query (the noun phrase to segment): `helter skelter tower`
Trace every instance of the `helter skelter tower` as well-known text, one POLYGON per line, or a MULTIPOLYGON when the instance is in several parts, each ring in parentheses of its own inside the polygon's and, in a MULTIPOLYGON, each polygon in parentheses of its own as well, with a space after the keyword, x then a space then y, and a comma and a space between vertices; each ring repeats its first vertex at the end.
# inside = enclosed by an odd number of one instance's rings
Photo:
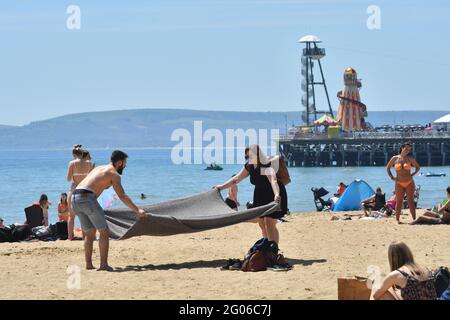
POLYGON ((306 44, 301 58, 302 66, 301 72, 303 79, 302 78, 301 88, 304 93, 302 97, 302 104, 305 109, 302 113, 302 120, 309 126, 323 114, 328 114, 334 117, 330 101, 326 84, 320 59, 322 59, 326 54, 324 48, 319 48, 316 43, 321 43, 321 40, 316 36, 308 35, 301 38, 298 42, 306 44), (318 110, 316 102, 316 92, 317 86, 323 86, 327 100, 328 106, 328 110, 318 110), (314 75, 314 61, 317 61, 320 71, 321 81, 316 81, 314 75))

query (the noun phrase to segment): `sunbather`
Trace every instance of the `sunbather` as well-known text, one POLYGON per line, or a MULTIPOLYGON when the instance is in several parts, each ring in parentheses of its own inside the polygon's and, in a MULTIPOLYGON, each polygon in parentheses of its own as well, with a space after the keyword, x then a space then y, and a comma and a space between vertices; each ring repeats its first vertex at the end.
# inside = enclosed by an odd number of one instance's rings
POLYGON ((378 187, 375 194, 369 198, 362 201, 361 203, 361 207, 364 211, 365 216, 368 216, 368 210, 373 210, 377 211, 385 207, 386 203, 385 195, 382 192, 381 188, 379 187, 378 187))
POLYGON ((401 146, 399 154, 391 158, 386 167, 387 172, 390 178, 395 182, 396 204, 396 220, 400 225, 400 217, 403 206, 404 195, 406 194, 408 206, 413 220, 416 220, 416 212, 415 195, 416 187, 413 178, 420 171, 420 166, 412 155, 412 143, 406 143, 401 146), (394 167, 397 174, 395 178, 390 170, 394 167), (413 167, 415 172, 411 172, 413 167))
POLYGON ((340 182, 337 188, 337 192, 334 195, 339 198, 345 191, 347 187, 344 182, 340 182))
POLYGON ((68 221, 69 217, 69 209, 68 204, 67 193, 62 193, 61 195, 60 202, 58 205, 58 218, 59 222, 68 221))
POLYGON ((447 193, 448 201, 444 204, 440 204, 438 207, 438 212, 434 212, 431 210, 426 211, 424 214, 409 224, 415 225, 416 224, 450 224, 450 185, 447 189, 447 193))
POLYGON ((436 300, 436 290, 434 286, 434 279, 430 271, 418 265, 414 260, 412 252, 406 244, 402 242, 392 242, 388 250, 388 255, 391 272, 383 280, 379 288, 373 288, 373 298, 377 300, 436 300), (399 293, 396 289, 401 289, 399 293))

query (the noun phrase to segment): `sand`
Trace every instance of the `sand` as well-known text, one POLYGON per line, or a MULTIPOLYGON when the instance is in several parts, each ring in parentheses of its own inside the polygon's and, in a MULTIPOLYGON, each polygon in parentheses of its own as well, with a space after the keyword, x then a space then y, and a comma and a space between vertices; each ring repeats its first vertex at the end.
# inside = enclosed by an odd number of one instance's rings
MULTIPOLYGON (((444 265, 450 267, 450 226, 421 226, 397 225, 393 218, 367 221, 355 219, 348 221, 330 221, 331 213, 306 213, 289 216, 286 223, 279 224, 281 239, 280 249, 295 267, 290 272, 272 272, 245 273, 240 271, 222 271, 218 268, 229 258, 242 258, 248 249, 260 236, 258 227, 254 224, 247 223, 201 233, 166 237, 143 237, 122 241, 112 241, 110 247, 110 264, 115 268, 115 272, 87 271, 83 269, 83 243, 66 241, 0 244, 0 278, 1 288, 0 299, 337 299, 337 277, 366 276, 369 266, 378 266, 384 275, 388 270, 387 247, 392 240, 405 241, 412 249, 418 262, 426 267, 435 268, 444 265)), ((94 261, 98 267, 98 250, 96 245, 94 261)), ((405 215, 401 218, 406 222, 411 220, 409 216, 405 215)))

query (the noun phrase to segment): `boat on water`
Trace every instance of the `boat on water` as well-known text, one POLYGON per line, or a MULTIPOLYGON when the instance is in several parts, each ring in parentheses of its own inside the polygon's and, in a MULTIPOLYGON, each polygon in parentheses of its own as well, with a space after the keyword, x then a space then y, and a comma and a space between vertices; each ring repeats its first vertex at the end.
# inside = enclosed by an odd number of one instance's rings
POLYGON ((446 177, 446 173, 435 173, 429 172, 424 175, 427 177, 446 177))
POLYGON ((219 165, 215 164, 217 163, 213 163, 211 164, 204 169, 207 170, 220 171, 224 169, 219 165))

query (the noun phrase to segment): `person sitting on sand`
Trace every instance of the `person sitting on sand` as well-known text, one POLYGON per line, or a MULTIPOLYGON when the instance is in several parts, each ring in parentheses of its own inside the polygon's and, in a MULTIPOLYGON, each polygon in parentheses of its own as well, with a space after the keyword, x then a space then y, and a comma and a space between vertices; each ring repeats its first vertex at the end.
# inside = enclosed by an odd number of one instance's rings
POLYGON ((58 205, 58 218, 59 222, 63 222, 63 221, 67 222, 69 218, 69 210, 67 197, 68 197, 67 193, 62 193, 60 198, 60 202, 58 205))
POLYGON ((337 188, 337 192, 334 195, 339 198, 345 191, 347 187, 344 182, 340 182, 337 188))
POLYGON ((374 299, 379 300, 436 300, 437 298, 433 275, 429 270, 418 265, 414 260, 412 252, 406 244, 402 242, 392 242, 388 249, 388 255, 391 272, 382 281, 380 288, 374 288, 372 293, 374 299), (395 289, 400 289, 400 296, 396 290, 395 289))
POLYGON ((445 204, 441 204, 438 208, 438 212, 437 213, 432 211, 433 210, 428 210, 421 216, 417 218, 417 219, 410 223, 411 225, 420 224, 450 224, 450 186, 448 187, 447 188, 447 196, 448 198, 446 203, 445 204))
POLYGON ((121 151, 117 150, 112 153, 110 164, 98 167, 91 171, 88 175, 77 187, 73 193, 72 200, 73 208, 80 221, 82 229, 85 234, 85 242, 84 246, 85 252, 86 269, 90 270, 95 268, 92 263, 93 243, 96 237, 96 231, 98 230, 100 234, 99 244, 100 254, 100 266, 99 270, 112 271, 112 268, 108 264, 109 238, 109 231, 103 210, 97 200, 104 190, 113 187, 119 199, 141 218, 147 217, 145 211, 137 207, 125 192, 121 183, 121 176, 126 166, 128 155, 121 151))
MULTIPOLYGON (((229 187, 227 196, 225 201, 226 203, 230 208, 235 210, 238 211, 238 208, 240 205, 237 199, 238 192, 238 188, 236 184, 234 184, 229 187)), ((232 175, 232 178, 236 176, 237 175, 232 175)))
POLYGON ((49 224, 49 207, 51 206, 51 202, 48 200, 48 196, 45 194, 43 194, 40 196, 39 205, 42 209, 44 220, 44 226, 46 226, 46 228, 49 224))
POLYGON ((377 211, 380 210, 386 206, 386 201, 385 196, 382 192, 381 188, 379 187, 378 187, 375 194, 369 198, 362 201, 360 205, 361 205, 361 207, 364 211, 364 215, 368 217, 368 210, 373 210, 377 211))

